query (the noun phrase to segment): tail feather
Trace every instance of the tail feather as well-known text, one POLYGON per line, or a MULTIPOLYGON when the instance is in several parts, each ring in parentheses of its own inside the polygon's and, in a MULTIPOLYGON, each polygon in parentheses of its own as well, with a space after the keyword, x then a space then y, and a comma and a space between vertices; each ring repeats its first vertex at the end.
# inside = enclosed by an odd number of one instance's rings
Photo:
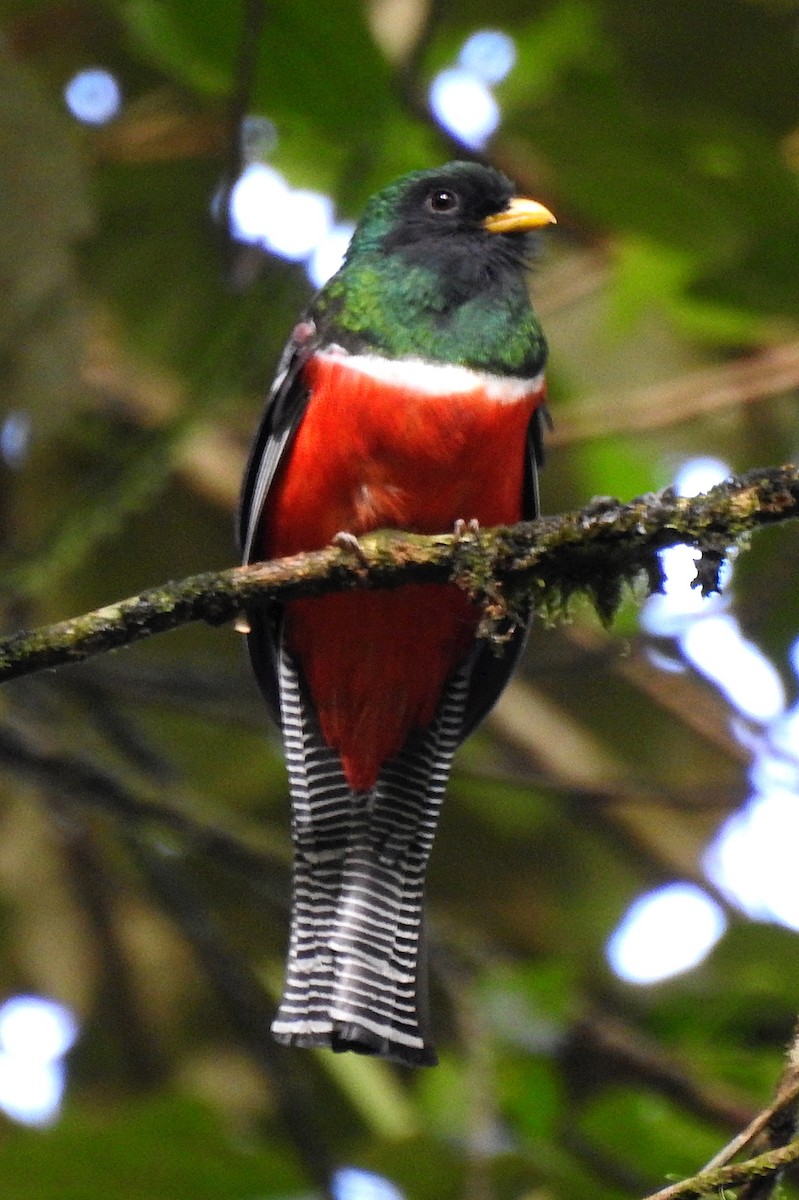
POLYGON ((321 740, 302 692, 297 670, 284 652, 278 661, 282 722, 292 802, 292 837, 295 850, 293 874, 292 917, 284 997, 272 1028, 277 1039, 299 1045, 323 1044, 330 1027, 328 999, 334 984, 334 961, 328 933, 334 921, 340 885, 342 860, 350 837, 352 795, 343 778, 337 754, 321 740))
POLYGON ((281 694, 286 752, 292 796, 292 827, 295 852, 292 923, 284 997, 272 1029, 279 1041, 375 1054, 408 1064, 433 1064, 437 1060, 428 1035, 423 907, 425 876, 452 758, 460 739, 468 678, 464 670, 450 683, 434 725, 409 739, 401 753, 385 765, 372 792, 353 792, 346 783, 337 754, 323 740, 295 666, 285 652, 281 656, 281 694))

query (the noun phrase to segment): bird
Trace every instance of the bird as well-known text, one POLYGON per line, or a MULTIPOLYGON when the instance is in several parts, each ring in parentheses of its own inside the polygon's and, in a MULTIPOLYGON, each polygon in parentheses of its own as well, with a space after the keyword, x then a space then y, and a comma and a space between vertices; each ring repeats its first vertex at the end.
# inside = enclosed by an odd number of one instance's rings
MULTIPOLYGON (((547 343, 531 303, 528 276, 542 228, 556 220, 543 204, 519 195, 504 173, 481 163, 460 161, 403 175, 368 200, 340 268, 322 287, 297 322, 280 359, 244 476, 238 536, 245 564, 319 549, 335 541, 358 549, 358 537, 383 528, 432 534, 512 523, 538 514, 537 476, 547 415, 544 373, 547 343)), ((428 1011, 424 892, 426 871, 454 752, 495 703, 521 656, 530 618, 525 614, 507 631, 502 653, 476 637, 480 606, 453 583, 405 585, 392 590, 358 590, 253 607, 247 612, 249 652, 257 680, 282 734, 290 791, 293 852, 292 911, 284 991, 271 1030, 279 1044, 372 1054, 409 1067, 437 1064, 428 1011)))

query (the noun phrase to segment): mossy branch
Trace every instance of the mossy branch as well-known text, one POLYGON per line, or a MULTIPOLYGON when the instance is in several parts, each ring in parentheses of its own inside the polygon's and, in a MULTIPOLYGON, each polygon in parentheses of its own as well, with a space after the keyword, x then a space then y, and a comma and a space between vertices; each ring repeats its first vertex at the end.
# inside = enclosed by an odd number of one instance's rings
POLYGON ((727 552, 753 529, 799 516, 799 469, 793 466, 752 470, 695 497, 679 497, 671 488, 624 503, 608 498, 595 499, 583 510, 458 537, 451 534, 428 537, 387 530, 361 538, 359 552, 335 546, 281 560, 197 575, 160 586, 73 619, 0 639, 0 681, 89 657, 195 621, 225 624, 255 605, 356 588, 392 588, 409 583, 454 581, 481 602, 486 616, 482 633, 489 637, 497 622, 530 600, 539 613, 559 613, 576 592, 588 593, 605 621, 612 617, 626 584, 644 577, 650 592, 660 590, 663 580, 657 551, 681 543, 699 550, 696 584, 705 594, 719 589, 718 572, 727 552))
POLYGON ((649 1196, 646 1200, 696 1200, 700 1197, 725 1196, 728 1189, 737 1189, 738 1200, 764 1200, 771 1195, 786 1169, 799 1161, 799 1139, 795 1136, 797 1129, 797 1101, 799 1097, 799 1029, 789 1049, 785 1066, 772 1100, 752 1121, 699 1172, 690 1178, 674 1183, 649 1196), (752 1156, 743 1161, 731 1162, 747 1146, 752 1156))
POLYGON ((704 1171, 690 1178, 671 1185, 649 1196, 646 1200, 697 1200, 701 1197, 711 1197, 723 1195, 725 1189, 737 1187, 755 1180, 772 1176, 799 1160, 799 1138, 779 1148, 771 1150, 742 1162, 704 1171))

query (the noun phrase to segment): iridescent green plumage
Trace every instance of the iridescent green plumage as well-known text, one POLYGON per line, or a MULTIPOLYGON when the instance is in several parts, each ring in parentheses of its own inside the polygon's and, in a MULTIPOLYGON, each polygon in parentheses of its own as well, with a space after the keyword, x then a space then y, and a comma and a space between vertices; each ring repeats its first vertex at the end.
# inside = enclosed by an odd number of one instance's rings
POLYGON ((534 233, 492 233, 483 227, 484 218, 502 210, 513 198, 511 183, 496 171, 473 164, 455 163, 438 170, 414 173, 391 185, 372 199, 353 239, 344 266, 323 289, 313 305, 314 318, 348 349, 369 350, 391 357, 416 357, 523 377, 535 376, 545 363, 546 345, 520 266, 534 255, 534 233), (450 188, 458 191, 463 207, 453 218, 424 209, 424 197, 450 188))

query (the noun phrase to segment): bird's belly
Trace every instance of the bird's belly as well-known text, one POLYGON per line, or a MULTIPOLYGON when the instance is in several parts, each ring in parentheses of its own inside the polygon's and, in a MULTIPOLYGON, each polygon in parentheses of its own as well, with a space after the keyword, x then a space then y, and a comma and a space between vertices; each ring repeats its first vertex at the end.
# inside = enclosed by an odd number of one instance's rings
MULTIPOLYGON (((424 533, 449 532, 458 518, 475 518, 484 526, 513 522, 521 516, 527 426, 542 395, 540 388, 512 402, 487 396, 483 390, 433 395, 376 380, 347 368, 345 360, 320 355, 309 366, 311 399, 285 463, 275 481, 264 522, 262 548, 265 558, 324 547, 340 529, 359 534, 390 526, 424 533)), ((286 643, 302 669, 326 740, 338 749, 351 787, 362 791, 372 786, 383 762, 398 752, 411 730, 427 727, 433 719, 445 684, 471 647, 480 612, 454 585, 411 585, 391 591, 347 593, 291 602, 285 610, 286 643)))

